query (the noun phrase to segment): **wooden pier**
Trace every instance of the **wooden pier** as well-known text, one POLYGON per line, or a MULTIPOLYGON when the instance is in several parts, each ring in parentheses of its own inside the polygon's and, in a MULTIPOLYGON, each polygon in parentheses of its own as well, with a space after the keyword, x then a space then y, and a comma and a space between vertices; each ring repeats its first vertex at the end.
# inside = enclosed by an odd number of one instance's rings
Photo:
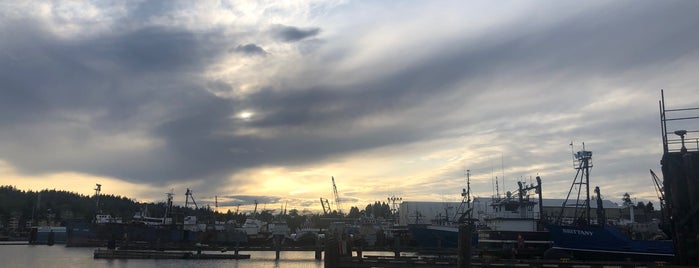
POLYGON ((95 249, 93 257, 96 259, 250 259, 250 254, 216 254, 186 251, 167 251, 145 250, 129 250, 107 249, 95 249))
POLYGON ((367 256, 363 257, 351 257, 341 258, 337 267, 342 268, 360 268, 379 267, 390 268, 407 267, 430 268, 463 267, 519 267, 523 268, 528 267, 573 268, 643 268, 666 267, 679 267, 669 265, 664 262, 601 262, 560 260, 519 260, 497 259, 488 259, 472 258, 467 266, 461 266, 457 264, 457 259, 455 256, 449 257, 426 257, 422 256, 408 257, 374 256, 367 256))

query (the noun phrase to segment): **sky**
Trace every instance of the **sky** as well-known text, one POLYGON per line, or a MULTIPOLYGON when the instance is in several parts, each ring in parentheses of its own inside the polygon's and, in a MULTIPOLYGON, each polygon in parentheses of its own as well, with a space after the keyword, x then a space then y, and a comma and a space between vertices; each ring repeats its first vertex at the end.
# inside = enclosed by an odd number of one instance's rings
POLYGON ((544 198, 564 198, 575 176, 571 151, 585 149, 593 152, 591 185, 600 185, 603 197, 619 203, 625 191, 637 200, 658 202, 649 169, 659 174, 662 145, 658 103, 663 89, 667 108, 698 107, 699 61, 699 2, 695 1, 213 1, 197 1, 0 1, 0 183, 24 190, 58 189, 93 195, 96 182, 102 184, 102 193, 129 197, 141 202, 159 202, 171 191, 176 204, 184 204, 186 189, 191 189, 198 204, 218 205, 220 209, 251 209, 255 200, 265 209, 293 208, 321 211, 319 197, 334 200, 331 180, 334 176, 343 211, 395 196, 405 201, 458 201, 469 169, 473 196, 492 196, 495 177, 499 183, 499 192, 515 189, 517 181, 542 176, 544 198))

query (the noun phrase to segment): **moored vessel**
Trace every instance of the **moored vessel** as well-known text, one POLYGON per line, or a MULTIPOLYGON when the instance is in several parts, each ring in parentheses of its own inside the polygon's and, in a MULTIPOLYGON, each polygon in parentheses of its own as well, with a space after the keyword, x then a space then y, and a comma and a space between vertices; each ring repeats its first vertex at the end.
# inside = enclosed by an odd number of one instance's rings
POLYGON ((607 223, 601 203, 601 196, 599 187, 595 187, 597 206, 597 222, 592 222, 591 215, 589 184, 589 171, 592 166, 592 151, 585 151, 583 143, 583 150, 577 152, 574 156, 577 163, 577 173, 567 197, 555 222, 546 225, 554 245, 544 254, 547 259, 558 259, 562 258, 588 260, 621 261, 627 260, 642 261, 670 261, 674 256, 673 242, 669 240, 635 240, 622 233, 616 226, 612 226, 607 223), (571 209, 575 212, 571 215, 563 215, 566 208, 571 209), (581 197, 574 200, 570 199, 571 195, 581 197))

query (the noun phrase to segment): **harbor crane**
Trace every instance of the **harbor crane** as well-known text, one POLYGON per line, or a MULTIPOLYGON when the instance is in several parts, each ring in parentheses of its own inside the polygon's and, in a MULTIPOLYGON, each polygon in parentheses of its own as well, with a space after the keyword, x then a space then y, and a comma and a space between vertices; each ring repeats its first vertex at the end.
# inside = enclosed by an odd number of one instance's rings
POLYGON ((334 193, 335 203, 337 210, 337 211, 341 216, 342 214, 342 209, 340 199, 335 182, 334 177, 333 175, 332 179, 333 193, 334 193))
POLYGON ((663 185, 663 181, 651 170, 649 170, 652 177, 653 183, 654 181, 656 193, 659 201, 662 220, 665 222, 669 222, 671 213, 670 210, 670 206, 666 201, 665 191, 663 185))
POLYGON ((663 183, 655 173, 651 170, 649 170, 653 180, 655 187, 656 193, 660 203, 661 209, 665 209, 665 196, 664 192, 663 183))
POLYGON ((329 202, 327 198, 320 197, 320 199, 321 205, 325 216, 332 212, 330 207, 329 202))

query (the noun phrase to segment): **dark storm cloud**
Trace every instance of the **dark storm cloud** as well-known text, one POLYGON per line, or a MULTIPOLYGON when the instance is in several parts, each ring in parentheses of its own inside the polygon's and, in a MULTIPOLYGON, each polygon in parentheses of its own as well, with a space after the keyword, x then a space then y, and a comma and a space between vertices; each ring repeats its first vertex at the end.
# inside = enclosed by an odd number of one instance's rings
POLYGON ((195 35, 191 32, 181 30, 158 27, 152 27, 137 30, 118 35, 93 40, 75 48, 84 51, 76 53, 90 53, 89 57, 99 57, 131 72, 137 73, 142 72, 169 72, 193 70, 197 70, 215 53, 221 51, 204 51, 212 48, 210 43, 200 40, 207 37, 206 34, 195 35))
MULTIPOLYGON (((207 169, 192 168, 199 165, 188 161, 194 159, 201 164, 211 158, 202 157, 199 150, 182 151, 200 148, 191 144, 197 142, 218 143, 208 132, 217 129, 214 125, 232 113, 231 103, 222 100, 201 89, 204 81, 193 79, 189 76, 198 73, 214 56, 226 52, 218 41, 207 33, 199 34, 174 29, 151 27, 76 41, 61 39, 43 30, 41 24, 25 22, 6 26, 1 30, 12 40, 0 46, 1 51, 0 74, 4 84, 0 96, 0 108, 4 115, 0 121, 6 131, 2 141, 12 153, 2 156, 23 172, 36 173, 73 170, 116 177, 133 181, 160 181, 168 179, 182 179, 207 169), (105 153, 96 158, 89 156, 100 152, 88 144, 92 131, 114 134, 133 131, 157 134, 159 129, 172 129, 177 132, 181 123, 191 123, 193 127, 206 127, 198 140, 192 140, 185 131, 157 138, 169 143, 178 142, 177 146, 143 151, 134 155, 124 155, 117 153, 105 153), (83 126, 86 140, 77 140, 73 146, 63 146, 68 141, 76 140, 76 132, 66 129, 72 122, 64 114, 84 116, 94 118, 83 126), (46 131, 40 141, 34 140, 36 131, 46 131), (54 151, 56 154, 34 155, 42 151, 54 151), (57 128, 66 128, 63 132, 50 133, 57 128), (31 130, 33 135, 20 135, 31 130), (54 158, 63 153, 66 157, 54 158)), ((218 163, 214 157, 211 164, 217 167, 218 163)))
POLYGON ((280 25, 273 28, 272 32, 275 38, 280 40, 284 42, 294 42, 318 35, 320 32, 320 28, 310 28, 304 29, 292 26, 286 26, 280 25))
POLYGON ((254 44, 247 44, 245 45, 240 45, 236 47, 233 51, 240 53, 242 53, 248 55, 266 55, 267 53, 263 48, 254 44))
MULTIPOLYGON (((209 86, 225 92, 227 84, 203 79, 199 74, 219 56, 223 55, 231 41, 216 32, 198 32, 162 27, 146 27, 106 33, 96 37, 68 40, 52 35, 39 23, 28 21, 0 26, 4 41, 0 43, 0 117, 2 158, 23 172, 38 173, 70 170, 154 184, 208 179, 210 189, 197 189, 201 192, 212 191, 222 183, 222 178, 242 169, 267 165, 292 165, 324 160, 351 151, 431 140, 461 126, 519 132, 521 126, 506 121, 531 116, 525 109, 563 110, 577 103, 549 100, 581 89, 572 86, 565 88, 542 88, 522 93, 517 84, 509 84, 504 88, 465 88, 458 86, 464 81, 485 86, 503 76, 516 76, 518 83, 536 82, 554 75, 583 80, 589 77, 619 75, 629 70, 671 61, 699 50, 699 35, 692 34, 699 26, 696 3, 675 2, 670 4, 634 5, 630 12, 621 12, 629 7, 622 4, 578 14, 551 25, 531 25, 517 21, 479 37, 451 45, 419 63, 401 67, 388 75, 367 81, 347 81, 348 86, 318 86, 310 88, 267 88, 240 99, 223 99, 203 90, 209 86), (95 135, 127 133, 131 131, 143 133, 162 145, 125 152, 113 152, 87 143, 95 135), (230 118, 245 107, 252 107, 261 114, 247 122, 230 118), (250 127, 273 133, 273 139, 251 135, 235 136, 236 131, 250 127), (89 116, 92 120, 73 128, 65 113, 89 116), (379 122, 374 126, 361 128, 360 121, 385 117, 397 122, 379 122), (489 94, 497 95, 499 103, 480 103, 478 97, 489 94), (453 111, 468 111, 461 117, 449 117, 453 111), (450 95, 461 92, 464 99, 452 100, 450 95)), ((319 35, 320 29, 281 26, 272 32, 282 41, 293 42, 319 35)), ((531 150, 550 133, 542 130, 541 134, 528 136, 512 150, 531 150)), ((276 203, 280 198, 261 196, 230 196, 240 202, 276 203)), ((262 48, 254 44, 236 47, 234 51, 250 54, 265 53, 262 48)), ((578 103, 592 98, 594 94, 576 94, 578 103)), ((636 127, 616 124, 616 129, 636 127)))

